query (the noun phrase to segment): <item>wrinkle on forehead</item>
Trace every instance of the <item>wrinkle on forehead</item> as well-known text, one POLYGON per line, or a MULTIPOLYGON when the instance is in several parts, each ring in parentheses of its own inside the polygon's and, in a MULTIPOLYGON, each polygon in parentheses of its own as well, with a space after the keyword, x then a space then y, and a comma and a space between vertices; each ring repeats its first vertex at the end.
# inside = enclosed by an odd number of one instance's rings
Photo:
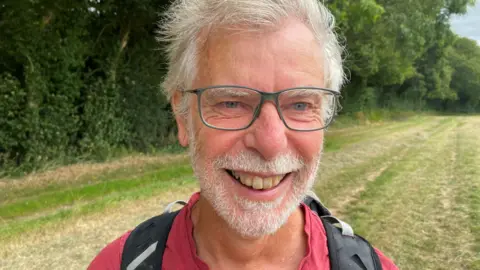
POLYGON ((323 59, 320 46, 309 29, 302 23, 295 21, 287 21, 283 26, 277 29, 268 31, 240 31, 234 32, 220 29, 209 35, 200 53, 199 62, 199 72, 195 83, 197 87, 203 87, 214 84, 233 84, 251 87, 265 91, 270 91, 301 86, 313 86, 322 87, 324 82, 323 59))

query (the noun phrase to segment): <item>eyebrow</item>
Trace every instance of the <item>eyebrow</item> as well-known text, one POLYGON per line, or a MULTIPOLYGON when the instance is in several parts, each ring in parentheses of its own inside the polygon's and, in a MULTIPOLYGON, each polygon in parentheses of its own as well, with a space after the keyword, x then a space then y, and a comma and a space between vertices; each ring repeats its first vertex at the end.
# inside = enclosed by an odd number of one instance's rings
POLYGON ((313 96, 311 95, 319 96, 323 96, 326 94, 330 94, 330 92, 324 91, 318 91, 324 89, 316 89, 318 90, 313 89, 309 89, 295 88, 297 89, 292 89, 292 91, 288 91, 282 94, 286 95, 285 94, 290 97, 293 96, 297 97, 300 96, 313 96))
POLYGON ((211 91, 209 94, 209 96, 214 97, 218 97, 231 96, 240 97, 252 95, 246 91, 250 91, 253 92, 252 90, 247 90, 249 89, 238 87, 240 88, 226 87, 221 87, 217 88, 210 88, 208 89, 221 90, 223 91, 211 91), (243 90, 245 90, 244 91, 240 91, 243 90))

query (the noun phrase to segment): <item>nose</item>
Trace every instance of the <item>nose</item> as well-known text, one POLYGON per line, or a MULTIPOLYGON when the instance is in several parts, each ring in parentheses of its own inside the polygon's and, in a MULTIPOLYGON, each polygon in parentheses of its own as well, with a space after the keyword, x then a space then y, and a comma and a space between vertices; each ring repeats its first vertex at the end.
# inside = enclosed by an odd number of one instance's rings
POLYGON ((278 154, 286 152, 288 143, 286 133, 287 129, 280 117, 274 104, 270 102, 265 102, 261 109, 260 114, 251 127, 250 126, 251 131, 246 134, 245 139, 245 146, 261 154, 265 160, 270 160, 276 157, 278 154))

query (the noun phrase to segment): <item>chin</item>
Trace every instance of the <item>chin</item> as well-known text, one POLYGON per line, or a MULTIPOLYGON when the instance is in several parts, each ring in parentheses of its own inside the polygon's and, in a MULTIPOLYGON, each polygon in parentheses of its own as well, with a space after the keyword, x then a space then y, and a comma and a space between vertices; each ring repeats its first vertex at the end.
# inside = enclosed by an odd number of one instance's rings
POLYGON ((270 206, 264 207, 263 203, 259 202, 249 202, 241 201, 241 199, 236 199, 237 203, 240 207, 237 206, 239 210, 237 215, 231 217, 226 220, 230 227, 236 231, 242 236, 246 238, 260 238, 260 237, 273 234, 281 228, 287 221, 290 216, 299 205, 293 200, 288 200, 274 208, 270 208, 270 206), (250 206, 255 206, 246 211, 240 208, 247 204, 250 206))
POLYGON ((212 206, 218 215, 228 224, 231 229, 235 231, 241 236, 245 238, 259 238, 263 236, 274 234, 277 231, 285 224, 292 213, 296 210, 303 199, 306 192, 310 187, 309 181, 301 182, 298 175, 291 182, 287 192, 271 201, 258 201, 250 200, 235 193, 235 183, 227 181, 220 181, 223 177, 218 172, 216 177, 212 177, 204 178, 200 181, 201 191, 203 195, 212 206))

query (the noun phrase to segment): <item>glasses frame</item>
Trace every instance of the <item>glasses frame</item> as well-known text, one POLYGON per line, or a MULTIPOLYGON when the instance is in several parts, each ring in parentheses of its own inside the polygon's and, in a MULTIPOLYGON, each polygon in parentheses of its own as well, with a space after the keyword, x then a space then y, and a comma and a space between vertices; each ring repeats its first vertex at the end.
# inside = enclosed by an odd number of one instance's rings
POLYGON ((255 121, 259 116, 262 108, 265 101, 273 101, 277 110, 278 115, 286 127, 291 130, 301 132, 308 132, 322 130, 327 128, 334 120, 335 116, 337 113, 337 108, 338 98, 340 97, 340 93, 331 89, 315 87, 297 87, 284 89, 276 92, 265 92, 252 88, 243 86, 233 85, 215 85, 217 86, 212 86, 188 90, 184 90, 181 92, 188 93, 192 93, 197 95, 198 112, 203 123, 206 126, 214 129, 228 131, 238 131, 248 129, 255 121), (253 117, 250 123, 246 126, 242 128, 221 128, 208 124, 204 119, 202 114, 201 103, 201 97, 202 93, 209 89, 228 88, 228 87, 233 88, 245 89, 253 91, 258 93, 261 97, 259 104, 256 106, 253 117), (307 130, 291 128, 286 122, 281 111, 278 99, 280 94, 284 92, 299 89, 317 90, 327 92, 333 94, 334 100, 333 117, 322 128, 312 129, 307 130))

